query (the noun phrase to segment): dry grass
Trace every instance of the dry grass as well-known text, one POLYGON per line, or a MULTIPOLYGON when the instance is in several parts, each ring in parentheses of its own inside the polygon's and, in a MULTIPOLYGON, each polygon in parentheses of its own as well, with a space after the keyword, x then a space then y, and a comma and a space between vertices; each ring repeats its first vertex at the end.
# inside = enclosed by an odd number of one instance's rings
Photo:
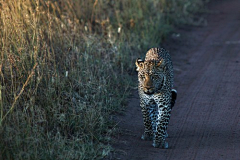
POLYGON ((114 125, 111 121, 111 114, 121 109, 125 104, 125 99, 128 95, 132 81, 129 76, 134 70, 133 61, 148 48, 159 45, 162 39, 173 29, 173 25, 188 22, 193 23, 194 18, 192 13, 204 5, 201 0, 188 1, 184 0, 179 1, 175 0, 166 1, 123 0, 61 0, 57 1, 51 0, 0 0, 0 47, 1 51, 0 64, 0 142, 0 159, 100 159, 108 154, 111 150, 111 146, 109 146, 110 136, 114 131, 114 125), (181 14, 181 18, 175 18, 181 14))

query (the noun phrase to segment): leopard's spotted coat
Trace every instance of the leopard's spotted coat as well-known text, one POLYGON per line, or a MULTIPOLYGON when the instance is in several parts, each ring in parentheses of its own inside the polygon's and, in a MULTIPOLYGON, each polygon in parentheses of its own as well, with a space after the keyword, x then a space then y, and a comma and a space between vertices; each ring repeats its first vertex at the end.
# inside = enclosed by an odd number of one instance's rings
POLYGON ((138 73, 138 79, 139 83, 138 87, 140 99, 140 104, 142 111, 145 129, 143 136, 142 134, 142 139, 147 140, 153 140, 153 147, 168 148, 168 144, 165 140, 167 136, 167 129, 171 113, 171 110, 174 105, 177 96, 177 92, 173 89, 173 68, 171 58, 169 54, 165 49, 161 48, 151 48, 146 54, 145 61, 137 58, 136 65, 138 73))

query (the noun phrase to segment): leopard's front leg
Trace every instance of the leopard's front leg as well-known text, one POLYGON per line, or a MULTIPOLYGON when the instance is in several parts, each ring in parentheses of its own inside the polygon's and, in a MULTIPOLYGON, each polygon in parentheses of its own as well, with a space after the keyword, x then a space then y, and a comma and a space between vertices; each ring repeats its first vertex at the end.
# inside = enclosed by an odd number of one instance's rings
POLYGON ((141 138, 141 139, 146 140, 152 140, 153 136, 151 121, 149 114, 148 106, 148 102, 147 102, 140 98, 140 104, 142 112, 144 124, 145 130, 144 128, 144 132, 141 138))
POLYGON ((168 148, 168 144, 165 140, 167 136, 167 129, 170 117, 171 111, 171 109, 170 104, 166 106, 162 105, 164 104, 159 104, 158 107, 158 115, 156 121, 156 129, 154 134, 153 145, 155 147, 164 148, 168 148))

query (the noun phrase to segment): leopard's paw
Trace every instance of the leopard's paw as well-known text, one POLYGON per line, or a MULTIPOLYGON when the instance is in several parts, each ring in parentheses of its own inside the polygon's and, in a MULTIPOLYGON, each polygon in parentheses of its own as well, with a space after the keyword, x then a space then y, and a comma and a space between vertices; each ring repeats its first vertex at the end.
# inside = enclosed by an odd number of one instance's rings
POLYGON ((153 147, 157 148, 168 149, 168 142, 165 141, 163 142, 158 143, 160 142, 153 142, 153 147))
POLYGON ((152 135, 150 134, 148 134, 144 133, 141 137, 142 140, 147 140, 148 141, 153 139, 152 135))

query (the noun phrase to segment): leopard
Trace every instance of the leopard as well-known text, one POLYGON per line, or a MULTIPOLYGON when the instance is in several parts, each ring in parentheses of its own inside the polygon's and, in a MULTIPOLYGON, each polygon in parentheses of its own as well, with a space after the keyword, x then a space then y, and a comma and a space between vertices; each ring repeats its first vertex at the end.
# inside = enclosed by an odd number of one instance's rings
POLYGON ((138 58, 135 63, 136 65, 136 70, 138 73, 138 92, 140 100, 140 105, 142 113, 144 126, 144 132, 141 139, 146 140, 153 140, 153 147, 167 149, 168 147, 168 143, 165 139, 168 137, 167 130, 171 114, 171 111, 175 103, 177 96, 177 90, 173 88, 174 79, 173 70, 173 66, 170 54, 166 49, 162 48, 152 48, 147 51, 144 61, 140 58, 138 58))

